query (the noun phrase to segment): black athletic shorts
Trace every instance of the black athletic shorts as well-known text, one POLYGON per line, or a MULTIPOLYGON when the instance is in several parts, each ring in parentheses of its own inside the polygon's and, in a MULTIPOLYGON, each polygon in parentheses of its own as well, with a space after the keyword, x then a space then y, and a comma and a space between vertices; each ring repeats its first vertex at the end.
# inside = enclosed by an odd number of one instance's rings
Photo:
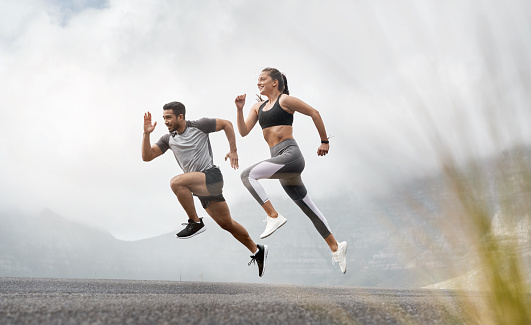
POLYGON ((225 201, 225 200, 222 194, 222 190, 224 183, 222 174, 220 170, 217 166, 215 166, 207 170, 203 171, 206 177, 206 184, 208 191, 211 195, 209 196, 202 196, 196 195, 199 199, 204 209, 207 209, 211 201, 221 202, 225 201))

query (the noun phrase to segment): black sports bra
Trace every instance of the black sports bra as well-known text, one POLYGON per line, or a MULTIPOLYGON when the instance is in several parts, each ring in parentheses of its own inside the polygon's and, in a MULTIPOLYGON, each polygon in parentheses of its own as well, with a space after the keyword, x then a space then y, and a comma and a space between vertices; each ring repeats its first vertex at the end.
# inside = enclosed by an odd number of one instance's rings
POLYGON ((282 109, 279 103, 279 100, 281 95, 277 99, 274 105, 267 111, 263 111, 264 106, 266 105, 267 101, 266 101, 260 106, 258 114, 258 120, 260 125, 263 129, 279 125, 293 125, 293 114, 291 114, 282 109))

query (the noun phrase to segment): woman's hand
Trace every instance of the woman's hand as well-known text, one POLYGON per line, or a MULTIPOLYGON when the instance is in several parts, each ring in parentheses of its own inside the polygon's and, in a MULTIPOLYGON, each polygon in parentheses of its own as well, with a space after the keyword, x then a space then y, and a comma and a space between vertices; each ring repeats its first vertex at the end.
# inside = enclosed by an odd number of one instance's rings
POLYGON ((244 104, 245 106, 246 94, 242 94, 244 95, 238 95, 235 100, 235 103, 238 110, 243 110, 244 104))
POLYGON ((329 148, 329 144, 327 143, 322 143, 319 147, 317 152, 318 156, 326 156, 324 155, 328 154, 329 148))

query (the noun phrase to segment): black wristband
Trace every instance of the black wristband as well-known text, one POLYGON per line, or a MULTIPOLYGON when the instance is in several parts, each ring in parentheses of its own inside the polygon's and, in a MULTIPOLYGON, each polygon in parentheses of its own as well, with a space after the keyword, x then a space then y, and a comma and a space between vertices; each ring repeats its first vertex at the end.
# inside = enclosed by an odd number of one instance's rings
POLYGON ((324 144, 329 144, 329 141, 327 140, 322 140, 321 143, 324 144))

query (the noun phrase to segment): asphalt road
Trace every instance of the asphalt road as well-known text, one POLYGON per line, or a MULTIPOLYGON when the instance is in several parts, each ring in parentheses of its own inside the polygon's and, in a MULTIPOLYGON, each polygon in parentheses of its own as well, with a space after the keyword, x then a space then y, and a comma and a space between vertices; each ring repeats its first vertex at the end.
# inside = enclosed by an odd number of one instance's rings
POLYGON ((463 324, 461 300, 455 292, 421 290, 393 290, 365 288, 228 283, 151 281, 113 280, 0 278, 0 324, 291 324, 463 324))

